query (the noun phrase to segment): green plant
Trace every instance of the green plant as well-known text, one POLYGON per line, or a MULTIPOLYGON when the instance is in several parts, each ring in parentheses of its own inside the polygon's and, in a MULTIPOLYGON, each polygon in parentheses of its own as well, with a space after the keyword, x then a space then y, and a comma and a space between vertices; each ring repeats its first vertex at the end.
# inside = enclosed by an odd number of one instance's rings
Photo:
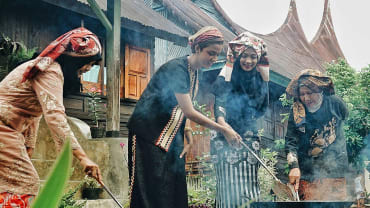
MULTIPOLYGON (((282 104, 283 107, 289 107, 291 109, 293 105, 294 100, 292 99, 294 98, 288 98, 287 94, 285 93, 283 93, 280 97, 279 99, 282 104)), ((291 113, 282 113, 279 115, 283 117, 281 121, 281 123, 283 123, 289 119, 289 114, 291 113)))
POLYGON ((97 180, 93 178, 86 175, 84 178, 84 180, 82 182, 82 188, 100 188, 100 184, 96 181, 97 180))
POLYGON ((49 175, 44 187, 42 189, 39 194, 36 198, 31 207, 34 208, 42 208, 40 207, 54 208, 58 207, 58 205, 63 195, 63 191, 70 175, 70 169, 72 162, 72 152, 70 142, 71 141, 67 140, 61 153, 55 163, 50 175, 49 175))
MULTIPOLYGON (((211 111, 208 109, 206 104, 200 104, 196 101, 194 101, 193 104, 194 108, 201 113, 209 118, 213 120, 211 111)), ((209 128, 205 128, 198 124, 196 124, 195 127, 195 129, 193 129, 192 134, 195 135, 209 136, 211 134, 211 130, 209 128)))
POLYGON ((124 165, 125 167, 129 165, 128 164, 127 154, 124 147, 125 147, 126 144, 122 142, 121 141, 120 145, 122 152, 124 161, 124 165))
POLYGON ((274 139, 275 147, 274 145, 275 149, 279 150, 283 150, 285 147, 285 139, 276 139, 275 141, 274 139))
POLYGON ((33 56, 36 51, 37 48, 27 49, 27 48, 23 43, 14 41, 8 37, 7 37, 2 34, 0 38, 0 80, 1 80, 19 64, 19 63, 29 59, 33 56))
MULTIPOLYGON (((273 197, 270 193, 271 190, 273 186, 274 180, 270 174, 269 175, 267 171, 264 167, 260 167, 258 171, 258 178, 260 186, 260 194, 261 192, 260 200, 263 201, 272 201, 273 197)), ((271 172, 272 171, 276 176, 276 166, 278 153, 268 148, 264 149, 265 148, 261 148, 260 155, 261 160, 264 162, 271 172)))
POLYGON ((341 97, 346 102, 349 112, 349 116, 344 126, 345 134, 347 141, 347 145, 349 160, 352 164, 360 169, 364 168, 364 160, 366 160, 365 154, 360 154, 365 146, 365 137, 369 135, 370 119, 370 114, 369 110, 370 106, 370 94, 369 90, 370 80, 370 65, 357 72, 343 59, 340 59, 335 62, 326 64, 327 73, 333 79, 336 94, 341 97))
POLYGON ((84 178, 84 181, 83 179, 81 188, 82 192, 82 198, 87 199, 97 199, 101 198, 101 194, 103 191, 103 189, 97 181, 93 178, 86 175, 84 178))
POLYGON ((106 119, 104 118, 105 114, 104 114, 105 112, 106 104, 102 101, 100 96, 101 90, 94 87, 93 87, 89 89, 88 90, 88 94, 91 98, 89 101, 89 107, 92 113, 92 117, 94 124, 95 127, 99 127, 99 120, 106 119))
POLYGON ((86 204, 87 201, 79 202, 78 201, 74 199, 74 197, 78 190, 82 187, 83 183, 82 181, 78 186, 73 189, 71 189, 66 193, 63 195, 58 208, 83 208, 86 204))
MULTIPOLYGON (((213 165, 213 163, 209 161, 209 155, 206 154, 196 159, 199 161, 200 168, 201 166, 199 175, 196 176, 195 177, 199 177, 197 179, 201 181, 201 183, 200 188, 190 186, 189 188, 188 186, 188 201, 189 207, 214 207, 215 205, 216 189, 216 177, 213 165)), ((192 176, 187 176, 190 177, 194 177, 195 176, 192 176)))

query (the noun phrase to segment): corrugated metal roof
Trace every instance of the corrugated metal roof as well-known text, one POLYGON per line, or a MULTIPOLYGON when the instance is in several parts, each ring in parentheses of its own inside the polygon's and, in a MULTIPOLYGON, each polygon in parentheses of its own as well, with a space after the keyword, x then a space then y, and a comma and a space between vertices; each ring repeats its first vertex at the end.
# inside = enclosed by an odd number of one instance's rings
POLYGON ((216 20, 220 23, 225 27, 231 30, 230 26, 225 20, 218 12, 211 1, 207 0, 192 0, 196 5, 202 9, 203 9, 204 12, 216 20))
POLYGON ((235 34, 211 17, 204 12, 191 1, 189 0, 159 0, 173 15, 178 17, 180 20, 185 22, 185 24, 191 28, 193 33, 205 26, 214 26, 218 28, 223 34, 226 42, 230 41, 235 38, 235 34))
MULTIPOLYGON (((155 52, 154 56, 155 68, 156 70, 163 64, 172 59, 190 54, 191 54, 191 50, 188 44, 186 47, 176 45, 169 41, 158 38, 155 38, 155 52)), ((164 6, 157 2, 152 2, 152 9, 163 16, 164 17, 168 19, 168 11, 164 6)), ((173 22, 176 24, 179 22, 173 22)), ((151 1, 149 0, 144 0, 147 1, 151 1)))
POLYGON ((185 47, 179 46, 172 43, 174 42, 170 42, 162 39, 156 38, 155 41, 155 56, 154 54, 155 68, 156 70, 163 64, 170 60, 175 58, 180 57, 191 54, 191 50, 189 46, 185 47))
MULTIPOLYGON (((187 44, 187 38, 190 34, 177 26, 173 23, 154 11, 149 7, 145 3, 143 0, 121 0, 121 15, 122 27, 128 28, 149 35, 176 42, 183 45, 187 44)), ((42 0, 42 1, 56 5, 72 11, 93 17, 97 17, 95 15, 89 6, 86 0, 42 0)), ((103 11, 107 10, 107 0, 96 0, 97 4, 100 6, 103 11)))

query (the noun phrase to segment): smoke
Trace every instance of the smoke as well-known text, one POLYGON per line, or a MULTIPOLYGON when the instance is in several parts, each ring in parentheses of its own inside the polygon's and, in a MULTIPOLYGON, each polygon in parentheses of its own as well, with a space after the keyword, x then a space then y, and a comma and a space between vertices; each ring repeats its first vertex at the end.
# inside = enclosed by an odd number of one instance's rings
MULTIPOLYGON (((368 134, 364 139, 364 147, 362 151, 360 152, 360 156, 361 156, 365 159, 363 160, 369 161, 370 159, 370 134, 368 134)), ((370 168, 370 167, 368 167, 367 167, 370 172, 369 168, 370 168)))

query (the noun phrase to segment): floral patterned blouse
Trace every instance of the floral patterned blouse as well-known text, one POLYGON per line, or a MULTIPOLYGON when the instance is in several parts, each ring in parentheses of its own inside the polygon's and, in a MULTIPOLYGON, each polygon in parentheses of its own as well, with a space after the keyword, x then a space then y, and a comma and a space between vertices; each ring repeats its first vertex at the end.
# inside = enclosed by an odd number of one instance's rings
POLYGON ((32 79, 22 83, 23 73, 32 60, 15 68, 5 79, 0 82, 0 193, 5 192, 20 194, 24 194, 37 195, 39 187, 39 177, 27 153, 27 147, 34 148, 36 141, 36 135, 40 118, 43 115, 52 133, 55 144, 58 151, 61 149, 66 139, 71 138, 72 149, 76 149, 81 148, 68 124, 63 103, 63 85, 64 79, 60 65, 56 62, 51 65, 47 70, 40 72, 32 79))

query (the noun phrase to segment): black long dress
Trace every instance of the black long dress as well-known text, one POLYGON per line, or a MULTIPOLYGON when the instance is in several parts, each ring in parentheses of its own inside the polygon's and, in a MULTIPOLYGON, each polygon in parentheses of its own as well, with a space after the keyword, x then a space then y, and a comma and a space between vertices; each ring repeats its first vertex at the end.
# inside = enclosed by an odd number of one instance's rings
POLYGON ((183 148, 183 140, 185 121, 184 116, 176 100, 175 93, 185 94, 189 93, 193 99, 197 91, 198 81, 197 71, 191 70, 189 66, 187 57, 182 57, 170 61, 160 67, 151 80, 137 104, 128 124, 129 130, 129 158, 133 158, 129 162, 131 190, 131 202, 130 206, 133 208, 188 208, 185 167, 185 158, 178 158, 183 148))
MULTIPOLYGON (((240 67, 238 59, 234 65, 230 80, 222 76, 218 76, 214 86, 215 102, 215 118, 222 116, 231 127, 242 136, 243 140, 255 153, 259 154, 260 144, 260 137, 257 135, 258 131, 256 123, 258 118, 264 115, 268 104, 268 83, 263 80, 261 75, 255 68, 250 71, 243 71, 240 67)), ((217 181, 216 208, 235 208, 245 206, 249 200, 258 200, 260 195, 258 180, 257 175, 259 165, 254 157, 244 148, 237 149, 229 146, 223 135, 219 134, 211 140, 211 154, 215 165, 217 181)))
POLYGON ((285 138, 286 150, 287 154, 292 153, 298 156, 298 161, 291 164, 289 168, 300 168, 301 174, 301 180, 312 181, 322 178, 344 178, 348 169, 348 158, 346 146, 346 141, 343 128, 344 122, 348 115, 348 111, 345 104, 341 99, 334 95, 328 96, 324 95, 323 103, 318 111, 311 113, 306 110, 306 121, 304 125, 297 127, 293 119, 293 112, 291 112, 288 124, 288 130, 285 138), (319 151, 318 155, 311 154, 314 149, 319 151))

